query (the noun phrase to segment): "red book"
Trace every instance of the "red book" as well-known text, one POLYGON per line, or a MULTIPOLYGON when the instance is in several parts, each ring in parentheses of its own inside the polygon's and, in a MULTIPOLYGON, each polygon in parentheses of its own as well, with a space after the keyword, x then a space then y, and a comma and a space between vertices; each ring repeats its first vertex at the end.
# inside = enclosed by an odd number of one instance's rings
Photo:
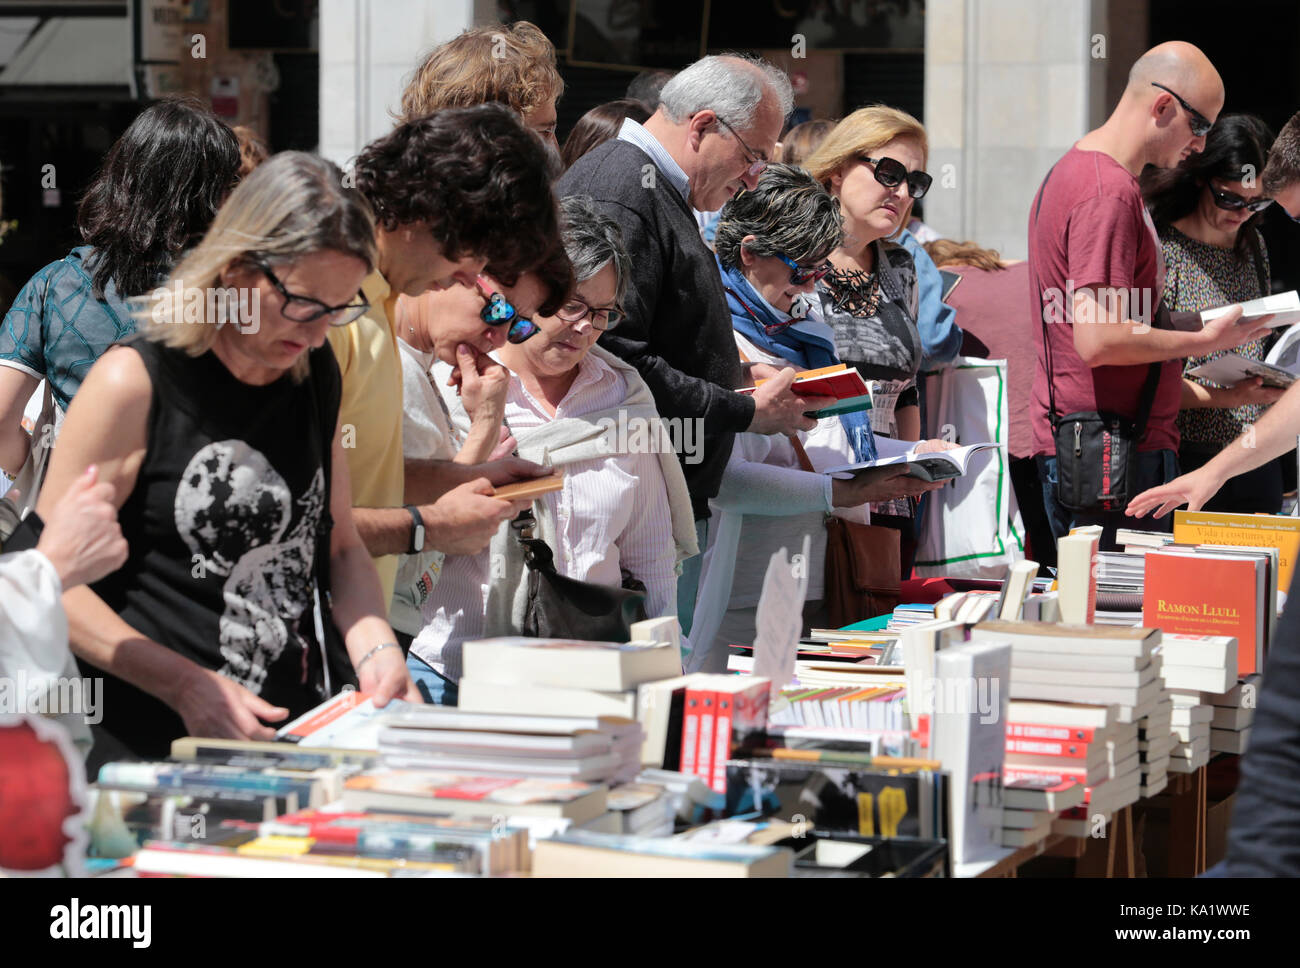
POLYGON ((1087 743, 1060 742, 1049 740, 1013 738, 1009 736, 1006 742, 1006 752, 1011 753, 1030 754, 1038 756, 1050 756, 1068 759, 1082 759, 1087 757, 1089 748, 1087 743))
POLYGON ((683 714, 682 742, 679 769, 682 774, 695 775, 700 723, 700 694, 698 690, 688 689, 686 693, 683 714))
POLYGON ((1026 723, 1009 723, 1007 729, 1007 738, 1049 740, 1087 744, 1093 741, 1095 729, 1091 727, 1076 727, 1048 724, 1026 723))
POLYGON ((714 676, 711 683, 717 687, 714 695, 714 738, 710 774, 706 780, 715 791, 726 793, 726 763, 730 758, 734 744, 752 734, 766 729, 770 684, 768 680, 734 676, 714 676))
POLYGON ((1263 569, 1256 558, 1232 556, 1199 550, 1194 554, 1153 549, 1145 555, 1145 575, 1143 625, 1172 633, 1233 636, 1238 640, 1238 675, 1243 676, 1258 671, 1262 657, 1262 637, 1267 624, 1263 609, 1264 590, 1260 586, 1263 569))
POLYGON ((711 783, 711 775, 714 753, 714 727, 716 700, 715 691, 705 689, 700 691, 699 722, 699 734, 694 773, 707 784, 711 783))

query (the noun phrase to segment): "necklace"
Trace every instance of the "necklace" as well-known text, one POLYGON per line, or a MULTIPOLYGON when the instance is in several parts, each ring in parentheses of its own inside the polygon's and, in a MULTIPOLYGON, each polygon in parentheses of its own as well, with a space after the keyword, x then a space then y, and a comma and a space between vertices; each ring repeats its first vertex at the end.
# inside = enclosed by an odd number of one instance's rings
POLYGON ((881 294, 880 280, 876 271, 866 272, 859 269, 833 269, 826 278, 827 284, 833 298, 833 307, 838 312, 846 312, 854 317, 869 318, 877 315, 881 294))

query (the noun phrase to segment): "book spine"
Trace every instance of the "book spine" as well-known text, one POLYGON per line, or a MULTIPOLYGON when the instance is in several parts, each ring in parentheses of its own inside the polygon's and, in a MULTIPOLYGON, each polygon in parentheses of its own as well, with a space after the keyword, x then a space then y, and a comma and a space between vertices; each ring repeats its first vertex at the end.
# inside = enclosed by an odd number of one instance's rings
POLYGON ((706 784, 710 784, 714 750, 715 699, 717 694, 712 691, 702 691, 700 695, 699 714, 700 719, 698 745, 696 757, 695 772, 706 784))
POLYGON ((738 698, 728 693, 714 693, 715 709, 715 735, 710 784, 715 792, 726 793, 726 763, 730 757, 734 715, 733 705, 738 698))
POLYGON ((1007 728, 1007 738, 1052 740, 1060 742, 1089 743, 1094 739, 1095 727, 1074 727, 1050 724, 1010 722, 1007 728))
POLYGON ((700 724, 699 691, 687 689, 683 717, 682 740, 680 763, 680 772, 687 775, 695 775, 696 756, 698 745, 700 724))
POLYGON ((1009 733, 1006 742, 1006 751, 1010 754, 1029 754, 1037 756, 1048 756, 1066 759, 1083 759, 1087 757, 1089 749, 1087 744, 1046 740, 1012 738, 1009 733))

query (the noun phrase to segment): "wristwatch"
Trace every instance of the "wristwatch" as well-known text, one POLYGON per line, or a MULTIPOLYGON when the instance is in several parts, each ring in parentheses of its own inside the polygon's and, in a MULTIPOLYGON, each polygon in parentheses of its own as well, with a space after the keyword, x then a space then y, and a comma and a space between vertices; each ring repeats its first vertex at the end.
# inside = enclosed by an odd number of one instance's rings
POLYGON ((410 545, 408 549, 408 554, 417 554, 423 551, 425 539, 425 526, 419 510, 414 505, 405 505, 404 509, 411 515, 413 521, 410 536, 410 545))

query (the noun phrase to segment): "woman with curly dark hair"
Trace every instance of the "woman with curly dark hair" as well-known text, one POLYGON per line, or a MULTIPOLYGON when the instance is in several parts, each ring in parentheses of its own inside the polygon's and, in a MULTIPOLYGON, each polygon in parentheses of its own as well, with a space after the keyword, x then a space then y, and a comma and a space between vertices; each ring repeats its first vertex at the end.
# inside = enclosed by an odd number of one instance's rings
MULTIPOLYGON (((1195 312, 1269 295, 1269 259, 1257 225, 1270 202, 1259 183, 1275 135, 1260 118, 1242 114, 1222 115, 1207 134, 1204 150, 1190 156, 1173 169, 1152 170, 1141 179, 1143 194, 1159 236, 1166 269, 1164 303, 1173 312, 1195 312)), ((1280 397, 1282 391, 1264 386, 1258 376, 1227 387, 1185 374, 1178 428, 1180 436, 1179 463, 1184 472, 1201 467, 1258 420, 1264 408, 1280 397)), ((1276 513, 1281 505, 1283 490, 1281 464, 1275 460, 1232 480, 1205 506, 1205 510, 1276 513)), ((1270 343, 1267 337, 1236 347, 1233 353, 1263 361, 1270 343)), ((1186 360, 1185 372, 1227 354, 1226 350, 1186 360)))
MULTIPOLYGON (((563 251, 543 144, 506 108, 495 104, 445 109, 403 124, 365 148, 356 161, 355 184, 374 212, 378 261, 361 288, 370 309, 352 324, 328 334, 342 373, 341 420, 358 532, 377 562, 386 607, 392 597, 399 555, 435 551, 462 554, 480 551, 511 508, 485 496, 493 485, 519 478, 527 462, 505 462, 471 478, 453 477, 427 462, 407 468, 403 456, 403 383, 399 347, 399 299, 459 285, 475 289, 484 270, 504 286, 512 286, 522 274, 544 266, 547 285, 539 305, 526 308, 551 313, 567 295, 571 271, 563 251)), ((480 371, 490 363, 481 353, 475 357, 480 371)))
POLYGON ((112 147, 79 205, 78 227, 83 243, 64 258, 42 268, 22 288, 0 327, 0 468, 16 474, 25 462, 30 444, 20 424, 23 409, 41 379, 48 379, 54 403, 64 413, 90 367, 109 346, 135 332, 136 326, 123 300, 146 293, 168 274, 182 252, 200 239, 238 178, 241 157, 233 131, 192 98, 166 98, 145 109, 112 147))

